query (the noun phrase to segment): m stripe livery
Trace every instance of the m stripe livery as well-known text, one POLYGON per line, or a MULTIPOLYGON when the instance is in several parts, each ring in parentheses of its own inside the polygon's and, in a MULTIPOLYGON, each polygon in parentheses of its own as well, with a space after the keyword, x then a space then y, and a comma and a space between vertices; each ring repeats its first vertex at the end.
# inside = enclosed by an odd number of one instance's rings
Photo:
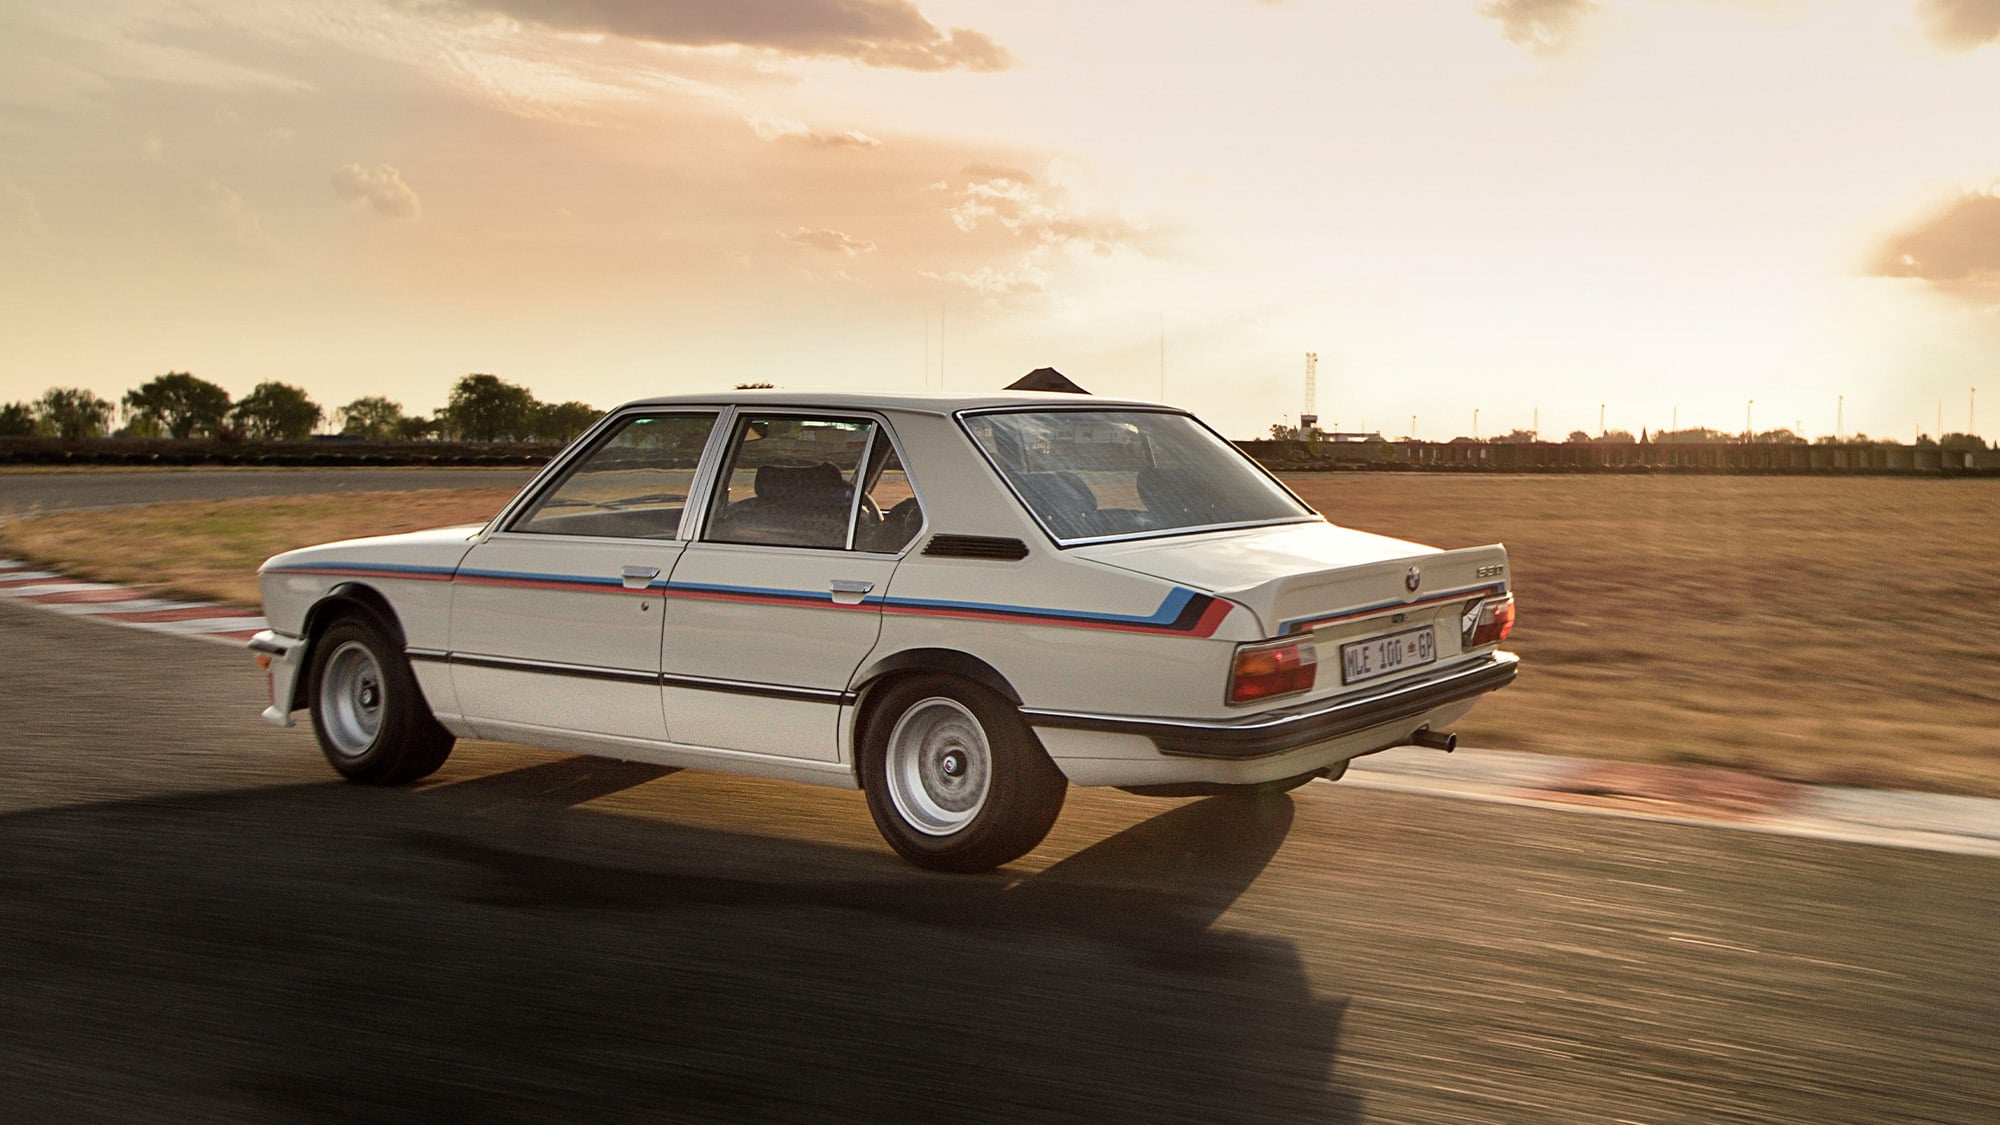
POLYGON ((1211 637, 1233 608, 1233 603, 1178 586, 1168 593, 1154 612, 1142 615, 1107 614, 1064 609, 930 599, 900 598, 872 594, 853 604, 835 603, 830 592, 680 583, 656 579, 650 586, 636 590, 624 587, 619 577, 466 570, 430 567, 367 564, 273 567, 286 573, 427 581, 462 581, 478 585, 594 593, 645 594, 661 591, 668 597, 846 610, 871 609, 902 615, 968 619, 1204 638, 1211 637))

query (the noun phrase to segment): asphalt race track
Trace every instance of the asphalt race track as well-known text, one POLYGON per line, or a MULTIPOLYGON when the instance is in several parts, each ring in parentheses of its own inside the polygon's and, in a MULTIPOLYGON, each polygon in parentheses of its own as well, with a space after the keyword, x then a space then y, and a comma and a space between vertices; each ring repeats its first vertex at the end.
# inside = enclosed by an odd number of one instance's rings
POLYGON ((256 719, 264 688, 247 656, 219 647, 0 605, 0 1120, 791 1120, 1991 1122, 2000 1114, 2000 861, 1314 785, 1272 801, 1161 801, 1076 789, 1053 837, 1027 860, 991 877, 933 877, 902 865, 877 839, 859 795, 466 743, 432 783, 382 792, 336 782, 303 730, 278 731, 256 719))

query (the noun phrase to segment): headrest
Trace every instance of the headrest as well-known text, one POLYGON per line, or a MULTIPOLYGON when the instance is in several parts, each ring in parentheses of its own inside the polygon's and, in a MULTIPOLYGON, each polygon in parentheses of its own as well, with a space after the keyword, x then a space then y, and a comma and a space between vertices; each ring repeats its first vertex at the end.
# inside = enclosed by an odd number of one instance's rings
POLYGON ((837 467, 827 461, 809 466, 765 465, 757 469, 754 486, 756 496, 761 499, 779 501, 808 499, 821 500, 844 492, 844 483, 837 467))

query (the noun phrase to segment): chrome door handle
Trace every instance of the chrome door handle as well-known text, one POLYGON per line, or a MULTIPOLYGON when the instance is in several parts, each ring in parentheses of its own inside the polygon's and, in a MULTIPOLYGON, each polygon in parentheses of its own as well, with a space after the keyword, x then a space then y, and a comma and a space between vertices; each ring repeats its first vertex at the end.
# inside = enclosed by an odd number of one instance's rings
POLYGON ((872 581, 849 579, 832 579, 829 585, 833 601, 838 604, 851 605, 858 604, 875 588, 872 581))
POLYGON ((625 566, 622 570, 622 582, 624 587, 630 589, 646 589, 658 576, 661 570, 657 567, 625 566))

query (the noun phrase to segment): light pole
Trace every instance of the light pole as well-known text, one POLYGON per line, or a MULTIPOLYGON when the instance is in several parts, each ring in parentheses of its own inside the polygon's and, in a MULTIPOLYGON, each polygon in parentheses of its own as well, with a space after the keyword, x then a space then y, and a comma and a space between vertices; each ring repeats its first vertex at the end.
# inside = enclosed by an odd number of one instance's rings
POLYGON ((1842 433, 1844 416, 1844 395, 1838 395, 1837 400, 1836 433, 1836 442, 1840 439, 1842 433))
POLYGON ((1600 403, 1600 438, 1605 434, 1605 414, 1606 404, 1600 403))
POLYGON ((1970 388, 1969 401, 1968 433, 1976 435, 1976 387, 1970 388))
POLYGON ((1475 408, 1473 412, 1473 431, 1472 436, 1477 441, 1479 434, 1478 420, 1479 418, 1479 408, 1475 408))
POLYGON ((1412 414, 1410 420, 1410 436, 1413 441, 1416 440, 1416 433, 1417 415, 1412 414))
POLYGON ((1754 399, 1751 399, 1746 402, 1746 442, 1754 442, 1755 438, 1754 426, 1752 422, 1752 408, 1754 405, 1754 399))

